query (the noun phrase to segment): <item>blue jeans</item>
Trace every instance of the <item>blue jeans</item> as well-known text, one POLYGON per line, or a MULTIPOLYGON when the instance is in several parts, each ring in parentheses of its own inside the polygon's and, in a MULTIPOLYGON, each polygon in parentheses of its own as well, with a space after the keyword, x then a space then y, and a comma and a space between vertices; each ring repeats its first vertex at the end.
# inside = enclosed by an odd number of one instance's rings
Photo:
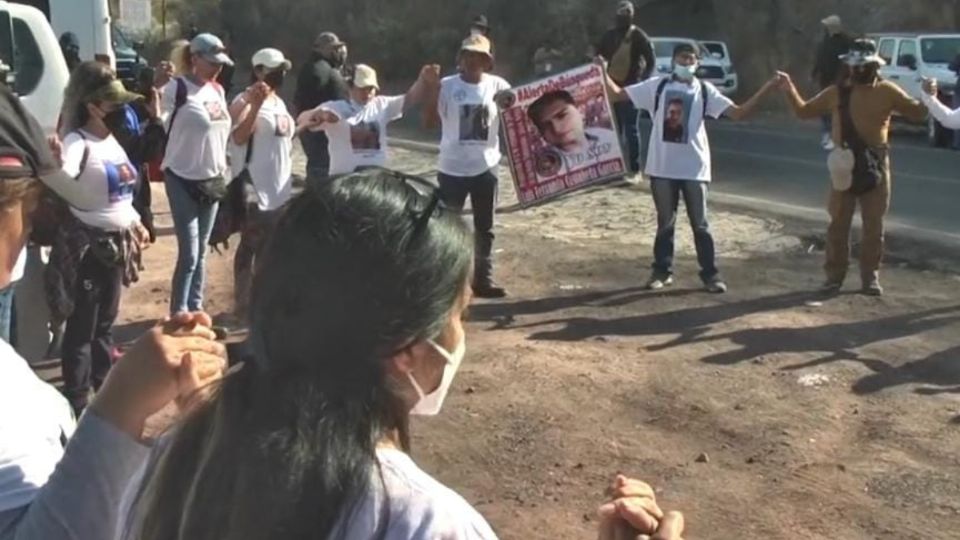
POLYGON ((301 144, 307 159, 306 170, 308 178, 322 178, 329 175, 330 159, 328 144, 328 140, 324 132, 314 132, 306 131, 300 137, 301 144))
POLYGON ((626 147, 625 157, 627 161, 627 167, 631 173, 636 173, 640 171, 640 142, 638 120, 639 114, 633 103, 628 100, 614 103, 614 112, 616 119, 618 134, 622 142, 626 147))
POLYGON ((184 181, 169 171, 165 171, 165 185, 178 244, 178 257, 172 281, 170 308, 171 314, 187 311, 201 311, 203 307, 203 294, 205 282, 205 264, 207 249, 219 203, 209 204, 198 203, 180 183, 184 181))
POLYGON ((14 295, 15 283, 11 283, 6 287, 0 290, 0 338, 12 346, 16 345, 12 339, 15 331, 14 320, 15 313, 14 308, 14 295))
POLYGON ((719 273, 715 263, 715 247, 707 217, 707 204, 708 182, 651 178, 651 188, 657 212, 657 231, 654 248, 655 261, 653 265, 654 273, 661 278, 672 275, 673 269, 675 229, 679 200, 682 195, 693 232, 698 261, 701 268, 700 277, 705 283, 716 277, 719 273))

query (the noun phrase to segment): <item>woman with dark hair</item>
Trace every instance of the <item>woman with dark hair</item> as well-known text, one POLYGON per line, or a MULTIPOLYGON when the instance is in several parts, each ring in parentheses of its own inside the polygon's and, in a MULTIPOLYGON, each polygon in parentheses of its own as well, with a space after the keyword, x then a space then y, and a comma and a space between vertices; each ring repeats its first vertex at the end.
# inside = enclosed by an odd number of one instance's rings
MULTIPOLYGON (((459 216, 442 205, 439 194, 428 182, 377 168, 312 184, 282 214, 253 281, 250 344, 252 355, 190 419, 161 441, 140 482, 131 484, 119 529, 123 540, 233 540, 370 539, 495 539, 488 524, 466 501, 419 469, 410 457, 409 415, 438 415, 466 351, 463 316, 471 298, 472 238, 459 216)), ((612 492, 619 501, 605 508, 605 524, 623 517, 663 519, 648 486, 619 478, 612 492)))
POLYGON ((927 115, 927 108, 894 84, 880 78, 880 69, 885 63, 872 40, 859 38, 850 47, 849 52, 841 56, 843 63, 840 80, 808 101, 801 97, 788 74, 779 72, 780 84, 795 115, 801 119, 810 119, 827 114, 832 115, 832 139, 835 146, 828 160, 833 185, 830 194, 828 208, 831 219, 827 234, 824 293, 835 294, 841 290, 848 271, 850 252, 850 233, 854 214, 859 203, 862 219, 862 242, 860 250, 861 293, 872 296, 881 296, 884 292, 878 277, 884 250, 884 220, 890 204, 891 184, 889 149, 889 129, 892 116, 897 113, 912 121, 922 121, 927 115))
POLYGON ((218 37, 209 34, 198 34, 188 45, 183 45, 173 53, 181 74, 166 85, 162 94, 161 115, 167 127, 168 139, 163 163, 164 179, 178 244, 178 257, 172 281, 170 313, 202 311, 207 245, 213 226, 219 202, 226 195, 227 143, 231 128, 231 121, 224 91, 216 80, 223 66, 232 63, 218 37))
POLYGON ((136 281, 140 263, 139 252, 149 241, 149 235, 133 205, 134 193, 138 180, 137 169, 110 130, 125 113, 125 105, 141 97, 126 90, 110 68, 98 62, 83 62, 73 72, 65 93, 63 114, 63 170, 76 181, 68 184, 65 198, 70 212, 58 229, 46 275, 47 294, 55 329, 62 322, 66 322, 62 345, 63 391, 78 416, 87 405, 89 390, 99 390, 113 361, 112 327, 118 313, 122 287, 136 281))

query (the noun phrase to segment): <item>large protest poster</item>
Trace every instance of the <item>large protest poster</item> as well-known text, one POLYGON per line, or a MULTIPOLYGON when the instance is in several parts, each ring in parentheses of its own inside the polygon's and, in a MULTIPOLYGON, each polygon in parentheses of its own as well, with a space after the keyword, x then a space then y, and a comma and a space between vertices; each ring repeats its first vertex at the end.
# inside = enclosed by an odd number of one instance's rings
POLYGON ((510 164, 519 201, 522 206, 530 206, 582 188, 624 175, 626 170, 603 80, 602 67, 589 64, 512 90, 512 96, 501 110, 501 115, 510 164))

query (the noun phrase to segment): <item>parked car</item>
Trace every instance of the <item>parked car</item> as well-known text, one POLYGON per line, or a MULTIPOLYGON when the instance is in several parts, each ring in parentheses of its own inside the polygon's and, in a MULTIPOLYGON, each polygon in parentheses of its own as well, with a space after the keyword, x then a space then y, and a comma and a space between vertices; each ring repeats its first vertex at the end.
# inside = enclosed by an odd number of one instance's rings
POLYGON ((655 37, 651 39, 654 47, 657 65, 656 71, 660 74, 667 74, 671 72, 672 61, 674 49, 681 44, 689 44, 699 51, 701 58, 697 76, 703 80, 709 81, 717 87, 720 92, 726 95, 732 94, 737 88, 728 86, 726 71, 721 61, 712 56, 708 49, 698 41, 690 38, 668 37, 655 37))
POLYGON ((70 76, 56 36, 44 14, 34 7, 0 0, 0 60, 9 67, 6 82, 20 98, 27 110, 33 114, 46 132, 52 134, 56 131, 64 90, 70 76))
POLYGON ((121 27, 114 22, 111 26, 112 47, 116 58, 116 72, 118 77, 130 90, 136 87, 138 75, 143 68, 147 67, 146 61, 141 57, 142 43, 132 41, 126 34, 121 27))
MULTIPOLYGON (((888 33, 869 36, 878 42, 879 54, 888 64, 880 70, 883 77, 899 86, 912 97, 919 99, 922 92, 922 82, 924 78, 936 79, 940 89, 938 98, 944 103, 952 107, 957 81, 957 74, 950 69, 950 65, 960 54, 960 34, 888 33)), ((932 146, 947 146, 952 138, 952 131, 945 128, 931 117, 928 121, 928 138, 932 146)))
POLYGON ((701 43, 709 52, 714 59, 720 61, 725 71, 725 77, 724 84, 721 89, 726 94, 732 94, 737 91, 739 84, 739 79, 732 60, 727 44, 722 41, 701 41, 701 43))

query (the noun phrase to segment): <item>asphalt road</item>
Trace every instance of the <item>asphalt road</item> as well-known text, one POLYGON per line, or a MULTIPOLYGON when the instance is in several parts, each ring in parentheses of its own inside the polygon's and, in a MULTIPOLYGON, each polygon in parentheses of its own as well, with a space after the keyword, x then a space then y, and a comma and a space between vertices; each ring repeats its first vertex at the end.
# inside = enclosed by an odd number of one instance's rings
MULTIPOLYGON (((827 154, 819 146, 819 133, 814 125, 784 121, 759 122, 747 125, 722 120, 709 123, 708 130, 713 155, 714 175, 712 190, 801 207, 817 209, 825 209, 829 181, 825 162, 827 154)), ((930 148, 921 134, 910 129, 898 129, 892 138, 893 190, 890 219, 901 225, 960 237, 960 151, 930 148)), ((642 121, 644 151, 649 131, 649 121, 642 121)))

